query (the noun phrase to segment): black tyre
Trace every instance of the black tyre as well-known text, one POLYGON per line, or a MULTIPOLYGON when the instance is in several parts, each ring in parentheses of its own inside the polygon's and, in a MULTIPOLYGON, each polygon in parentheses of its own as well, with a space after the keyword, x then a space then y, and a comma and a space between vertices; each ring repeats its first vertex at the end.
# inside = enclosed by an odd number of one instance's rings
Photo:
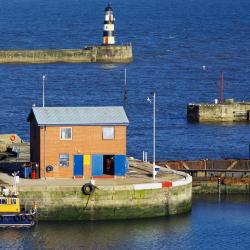
POLYGON ((87 183, 83 185, 82 190, 83 194, 88 195, 92 194, 93 193, 95 188, 94 185, 91 184, 91 183, 87 183))

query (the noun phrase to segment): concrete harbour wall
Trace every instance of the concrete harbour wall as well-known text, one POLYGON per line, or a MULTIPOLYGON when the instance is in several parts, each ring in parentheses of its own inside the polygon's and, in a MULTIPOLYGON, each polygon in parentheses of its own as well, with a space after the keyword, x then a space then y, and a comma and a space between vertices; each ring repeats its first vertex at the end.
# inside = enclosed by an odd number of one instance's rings
POLYGON ((92 62, 103 63, 128 63, 133 60, 132 45, 114 45, 110 46, 87 46, 82 49, 64 49, 58 50, 54 49, 46 50, 0 50, 0 64, 7 63, 56 63, 60 62, 71 63, 88 63, 92 62))
POLYGON ((176 186, 153 189, 142 189, 136 190, 133 185, 117 186, 99 186, 91 196, 85 195, 81 192, 81 187, 38 187, 30 189, 30 187, 22 187, 19 191, 22 204, 23 207, 30 207, 34 201, 38 204, 39 220, 96 220, 121 219, 142 218, 164 216, 188 212, 191 210, 192 188, 192 177, 187 181, 185 181, 185 184, 179 182, 176 186))
POLYGON ((188 104, 187 109, 187 118, 189 121, 200 122, 238 122, 242 121, 249 122, 250 104, 249 102, 238 102, 240 103, 234 102, 236 103, 220 104, 188 104))
MULTIPOLYGON (((221 185, 220 190, 220 194, 226 195, 231 194, 250 194, 250 185, 248 184, 240 184, 242 185, 237 184, 234 184, 230 185, 221 185)), ((216 182, 214 183, 210 183, 204 182, 199 185, 194 187, 193 188, 193 194, 205 195, 208 194, 218 194, 219 192, 218 184, 216 182)))

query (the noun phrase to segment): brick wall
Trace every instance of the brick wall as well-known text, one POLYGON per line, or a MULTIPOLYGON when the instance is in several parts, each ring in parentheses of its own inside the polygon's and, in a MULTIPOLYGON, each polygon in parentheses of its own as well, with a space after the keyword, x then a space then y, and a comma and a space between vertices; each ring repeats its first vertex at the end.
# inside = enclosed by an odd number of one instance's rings
MULTIPOLYGON (((46 134, 43 127, 40 128, 40 157, 41 177, 44 177, 44 141, 46 141, 45 146, 45 153, 46 157, 45 161, 47 166, 51 164, 54 168, 53 172, 49 173, 46 173, 46 177, 67 178, 73 178, 73 156, 77 154, 83 155, 88 154, 111 154, 126 155, 126 126, 115 126, 115 140, 102 140, 102 126, 72 126, 72 140, 60 140, 60 127, 50 126, 46 128, 46 134), (59 167, 59 154, 63 153, 69 154, 69 167, 59 167)), ((39 149, 39 145, 37 143, 31 143, 31 148, 32 154, 36 154, 37 150, 39 149)))

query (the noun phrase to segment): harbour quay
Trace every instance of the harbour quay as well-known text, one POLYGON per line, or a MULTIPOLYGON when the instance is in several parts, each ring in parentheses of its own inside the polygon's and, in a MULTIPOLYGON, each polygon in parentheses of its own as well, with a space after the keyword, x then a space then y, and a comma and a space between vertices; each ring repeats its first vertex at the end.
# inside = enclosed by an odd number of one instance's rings
POLYGON ((250 120, 250 102, 236 102, 232 99, 228 99, 220 103, 197 103, 199 104, 189 103, 187 106, 187 120, 191 122, 249 122, 250 120))
MULTIPOLYGON (((152 177, 152 164, 129 158, 129 168, 125 176, 112 178, 94 178, 95 191, 89 195, 82 193, 82 186, 90 181, 87 179, 26 179, 20 178, 17 188, 20 196, 21 204, 23 208, 27 207, 35 203, 37 205, 39 221, 58 220, 62 221, 67 220, 89 220, 126 219, 156 217, 185 213, 191 211, 192 199, 192 177, 188 174, 168 169, 163 167, 159 168, 155 180, 152 177)), ((6 173, 0 172, 0 181, 7 187, 11 189, 12 187, 13 178, 6 173)))
POLYGON ((192 176, 193 194, 246 194, 250 194, 250 159, 202 159, 198 160, 171 160, 167 161, 157 162, 157 165, 164 167, 187 173, 192 176))
POLYGON ((180 172, 163 167, 159 167, 147 162, 137 160, 127 155, 126 147, 127 143, 127 128, 129 121, 123 107, 119 106, 67 107, 37 107, 33 105, 27 117, 30 126, 30 143, 20 142, 18 136, 14 134, 2 135, 3 141, 3 156, 0 162, 0 181, 7 188, 17 190, 19 194, 22 208, 30 207, 33 203, 37 206, 38 220, 56 220, 60 221, 67 220, 91 220, 124 219, 156 217, 185 213, 191 211, 192 199, 192 178, 189 174, 180 172), (17 186, 13 184, 12 174, 19 172, 20 177, 17 186), (15 151, 17 153, 13 156, 9 153, 15 151))

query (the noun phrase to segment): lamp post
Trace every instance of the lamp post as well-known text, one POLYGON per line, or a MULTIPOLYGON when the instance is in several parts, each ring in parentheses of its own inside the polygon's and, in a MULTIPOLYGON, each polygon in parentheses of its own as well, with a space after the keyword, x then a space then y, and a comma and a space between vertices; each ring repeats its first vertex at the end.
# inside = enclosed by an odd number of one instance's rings
MULTIPOLYGON (((155 91, 151 94, 153 94, 153 180, 155 180, 156 173, 155 168, 155 153, 156 141, 155 136, 156 138, 155 134, 156 135, 155 131, 156 129, 155 130, 156 124, 156 117, 155 119, 156 113, 156 95, 155 91)), ((147 98, 148 102, 152 103, 151 99, 149 97, 147 98)))
POLYGON ((42 80, 43 90, 43 108, 45 105, 45 81, 46 75, 43 75, 42 78, 43 82, 42 80))
POLYGON ((153 92, 153 180, 155 180, 155 174, 156 176, 155 169, 155 146, 156 142, 155 137, 155 104, 156 94, 157 93, 153 92))

